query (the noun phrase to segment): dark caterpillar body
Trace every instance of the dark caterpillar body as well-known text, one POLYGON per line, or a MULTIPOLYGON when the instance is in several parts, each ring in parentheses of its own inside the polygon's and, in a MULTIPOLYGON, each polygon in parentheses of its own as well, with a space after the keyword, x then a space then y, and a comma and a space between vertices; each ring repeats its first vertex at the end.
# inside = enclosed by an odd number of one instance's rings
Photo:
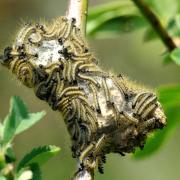
POLYGON ((78 158, 80 162, 81 168, 93 169, 98 166, 99 172, 103 172, 103 164, 105 161, 105 154, 113 152, 123 154, 133 152, 137 146, 143 148, 148 133, 155 129, 162 128, 166 123, 166 118, 155 94, 141 88, 131 87, 131 83, 121 76, 116 76, 99 68, 97 59, 92 54, 81 36, 81 31, 76 26, 75 19, 68 19, 64 17, 60 17, 50 25, 38 24, 34 25, 30 24, 26 24, 20 32, 12 48, 6 48, 1 61, 6 66, 28 87, 33 88, 37 97, 48 102, 52 109, 62 112, 69 132, 72 140, 72 147, 73 157, 78 158))

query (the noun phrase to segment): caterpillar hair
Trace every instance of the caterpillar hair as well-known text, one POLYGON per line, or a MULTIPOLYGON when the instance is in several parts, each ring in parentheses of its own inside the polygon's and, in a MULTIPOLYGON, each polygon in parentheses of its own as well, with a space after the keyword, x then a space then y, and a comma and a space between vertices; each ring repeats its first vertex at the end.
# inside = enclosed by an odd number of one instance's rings
POLYGON ((5 48, 3 56, 0 56, 0 63, 11 70, 23 84, 30 88, 33 88, 36 96, 40 99, 46 101, 53 110, 61 112, 63 116, 66 125, 72 141, 72 151, 73 157, 78 159, 80 163, 80 169, 93 169, 98 167, 100 172, 103 173, 103 164, 105 161, 105 155, 111 153, 118 153, 122 155, 129 153, 134 152, 137 147, 143 148, 149 133, 157 129, 163 128, 166 124, 166 117, 155 93, 142 87, 137 86, 121 75, 116 75, 106 70, 103 70, 98 64, 98 60, 91 51, 81 34, 81 30, 76 25, 76 19, 71 19, 63 16, 56 19, 51 23, 26 24, 19 32, 15 41, 12 46, 5 48))

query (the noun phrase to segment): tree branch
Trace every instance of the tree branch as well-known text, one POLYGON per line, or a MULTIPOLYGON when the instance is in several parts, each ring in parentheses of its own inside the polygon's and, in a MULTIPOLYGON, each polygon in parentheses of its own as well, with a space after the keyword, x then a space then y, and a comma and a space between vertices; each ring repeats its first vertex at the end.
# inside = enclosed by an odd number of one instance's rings
MULTIPOLYGON (((79 27, 85 39, 86 35, 86 24, 88 8, 88 0, 69 0, 69 4, 68 9, 66 15, 70 20, 70 18, 74 18, 76 19, 76 23, 77 27, 79 27)), ((88 170, 84 169, 85 170, 78 171, 74 176, 72 179, 75 180, 90 180, 94 179, 94 172, 89 172, 88 170)))
POLYGON ((165 45, 168 49, 170 51, 174 50, 177 47, 175 43, 172 38, 166 30, 161 23, 159 19, 156 15, 144 1, 145 0, 132 0, 149 22, 152 26, 153 28, 157 33, 165 45))
POLYGON ((66 15, 69 18, 75 18, 76 20, 76 25, 81 29, 82 33, 84 36, 85 38, 86 32, 86 23, 88 8, 88 0, 69 0, 69 4, 68 9, 66 15))

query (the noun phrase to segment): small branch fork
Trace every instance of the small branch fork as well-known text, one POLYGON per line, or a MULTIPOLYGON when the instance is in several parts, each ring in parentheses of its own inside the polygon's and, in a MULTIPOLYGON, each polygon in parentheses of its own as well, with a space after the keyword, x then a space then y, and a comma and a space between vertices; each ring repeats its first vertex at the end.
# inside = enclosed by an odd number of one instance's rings
POLYGON ((152 26, 153 28, 157 33, 163 42, 164 44, 167 48, 169 52, 173 51, 177 47, 175 43, 172 38, 166 30, 161 23, 159 19, 156 15, 144 1, 145 0, 132 0, 134 3, 139 9, 149 22, 152 26))

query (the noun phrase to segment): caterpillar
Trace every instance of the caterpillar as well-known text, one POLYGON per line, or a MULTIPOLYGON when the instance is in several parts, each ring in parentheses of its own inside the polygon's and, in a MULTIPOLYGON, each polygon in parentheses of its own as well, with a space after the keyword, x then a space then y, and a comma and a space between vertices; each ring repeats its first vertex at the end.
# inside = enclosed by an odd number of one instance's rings
POLYGON ((89 49, 87 44, 81 35, 81 30, 76 25, 76 19, 68 19, 62 16, 53 21, 52 24, 28 24, 24 26, 19 33, 12 47, 5 48, 4 53, 0 60, 1 64, 10 69, 25 86, 34 89, 35 94, 38 98, 47 102, 54 111, 58 111, 62 113, 69 133, 72 141, 72 153, 74 158, 78 158, 80 163, 80 168, 93 169, 97 167, 102 174, 103 170, 103 165, 107 153, 118 153, 122 155, 126 153, 134 152, 136 147, 143 148, 148 134, 156 129, 163 128, 166 124, 166 117, 156 95, 150 91, 145 89, 133 87, 129 81, 120 76, 115 75, 102 69, 98 64, 98 60, 89 49))

